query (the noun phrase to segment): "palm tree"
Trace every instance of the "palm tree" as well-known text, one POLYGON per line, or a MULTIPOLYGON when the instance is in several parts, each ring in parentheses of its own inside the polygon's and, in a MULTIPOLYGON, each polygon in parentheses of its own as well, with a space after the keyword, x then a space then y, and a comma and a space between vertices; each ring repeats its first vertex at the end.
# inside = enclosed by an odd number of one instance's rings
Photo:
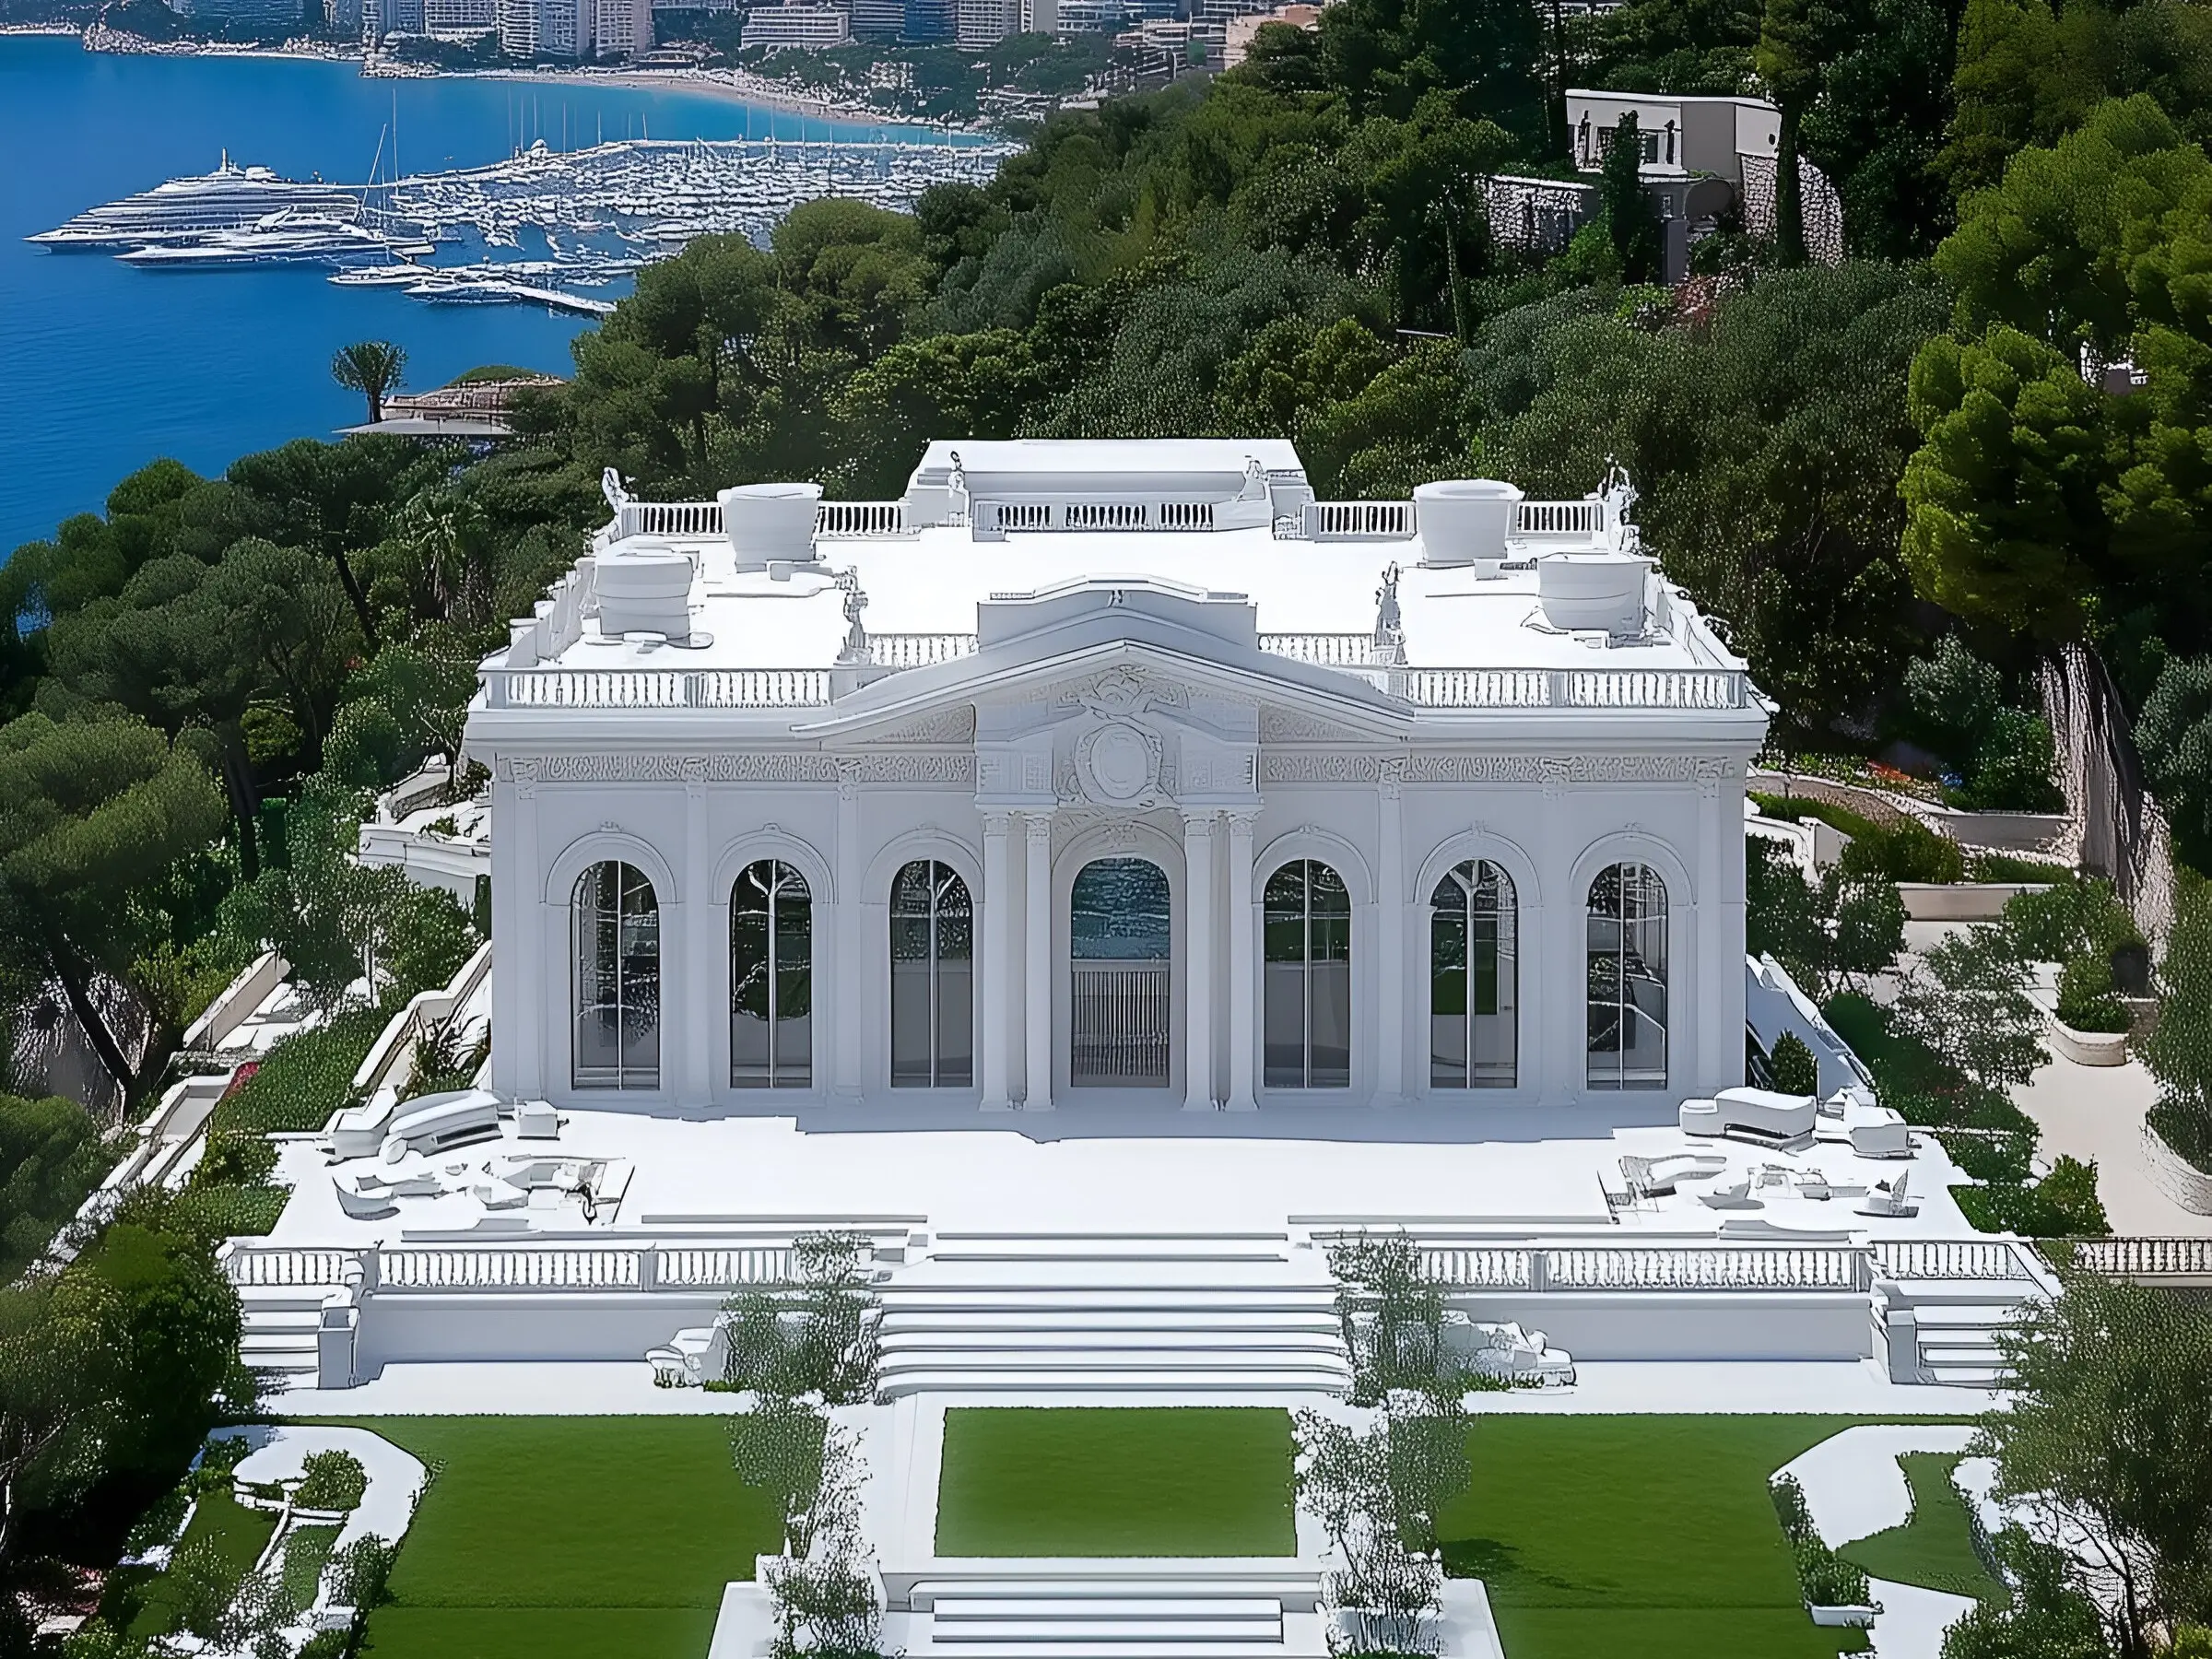
POLYGON ((406 355, 401 347, 390 341, 364 341, 347 346, 335 354, 330 370, 335 382, 344 387, 366 395, 369 423, 374 424, 382 420, 383 397, 396 388, 404 370, 406 355))

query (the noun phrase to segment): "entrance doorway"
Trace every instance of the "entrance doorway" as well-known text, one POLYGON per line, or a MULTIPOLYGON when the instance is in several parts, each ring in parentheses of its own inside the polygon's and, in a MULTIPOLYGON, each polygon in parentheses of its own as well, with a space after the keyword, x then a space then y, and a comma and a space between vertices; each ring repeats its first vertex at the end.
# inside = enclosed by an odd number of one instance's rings
POLYGON ((1071 895, 1070 933, 1073 983, 1070 1080, 1074 1087, 1167 1088, 1171 1079, 1171 906, 1168 878, 1159 866, 1144 858, 1122 857, 1096 860, 1077 873, 1071 895))

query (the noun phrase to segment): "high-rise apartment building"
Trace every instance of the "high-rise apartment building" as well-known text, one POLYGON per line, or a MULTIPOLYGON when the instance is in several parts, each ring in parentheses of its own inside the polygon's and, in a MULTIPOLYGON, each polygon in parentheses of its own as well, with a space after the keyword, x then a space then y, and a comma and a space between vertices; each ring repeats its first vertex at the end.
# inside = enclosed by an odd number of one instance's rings
POLYGON ((654 50, 655 41, 651 0, 594 0, 594 37, 595 55, 603 59, 633 58, 654 50))
POLYGON ((987 46, 1020 30, 1022 19, 1022 0, 955 0, 958 43, 964 47, 987 46))

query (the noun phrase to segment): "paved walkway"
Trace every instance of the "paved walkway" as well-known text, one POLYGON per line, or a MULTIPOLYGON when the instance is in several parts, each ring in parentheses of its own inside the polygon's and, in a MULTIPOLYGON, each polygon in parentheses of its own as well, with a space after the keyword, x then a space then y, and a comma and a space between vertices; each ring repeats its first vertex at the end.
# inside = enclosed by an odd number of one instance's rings
POLYGON ((2052 1159, 2064 1153, 2098 1165, 2098 1188, 2115 1234, 2157 1237, 2212 1236, 2212 1218, 2183 1209, 2152 1182, 2140 1140, 2145 1113, 2157 1099, 2157 1086, 2140 1062, 2133 1060, 2119 1067, 2088 1067, 2056 1058, 2013 1097, 2041 1129, 2041 1154, 2052 1159))

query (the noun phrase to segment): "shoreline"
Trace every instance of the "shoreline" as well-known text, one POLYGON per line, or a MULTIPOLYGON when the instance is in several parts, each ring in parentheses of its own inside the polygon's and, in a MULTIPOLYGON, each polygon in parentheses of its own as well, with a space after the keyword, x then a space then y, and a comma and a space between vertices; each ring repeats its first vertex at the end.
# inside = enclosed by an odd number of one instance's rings
POLYGON ((982 117, 967 124, 887 112, 867 105, 849 104, 801 93, 742 69, 577 68, 572 70, 544 67, 446 69, 371 55, 336 44, 232 45, 207 41, 159 41, 95 25, 82 30, 65 24, 0 25, 0 36, 77 37, 87 51, 151 55, 264 59, 355 65, 363 78, 426 80, 478 79, 571 88, 616 87, 632 90, 686 93, 845 124, 911 128, 949 138, 960 136, 1005 140, 1004 131, 982 117))

